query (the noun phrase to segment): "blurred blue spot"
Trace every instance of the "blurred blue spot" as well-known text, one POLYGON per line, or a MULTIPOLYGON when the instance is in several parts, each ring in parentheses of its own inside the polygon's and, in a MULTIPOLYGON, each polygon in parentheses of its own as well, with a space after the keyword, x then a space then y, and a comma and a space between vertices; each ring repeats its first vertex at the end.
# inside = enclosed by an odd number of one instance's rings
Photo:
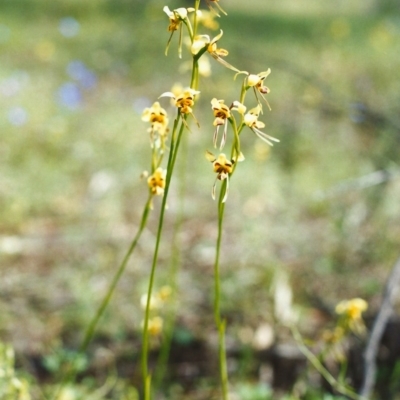
POLYGON ((59 25, 59 30, 61 34, 65 37, 70 38, 76 36, 79 32, 80 28, 80 24, 79 23, 75 18, 71 17, 65 17, 60 20, 59 25))
POLYGON ((15 126, 21 126, 25 124, 28 120, 28 114, 27 112, 24 108, 20 107, 13 107, 8 113, 8 119, 11 124, 15 126))
POLYGON ((349 107, 349 117, 352 122, 359 124, 365 122, 367 113, 368 110, 366 105, 360 102, 354 102, 356 103, 351 103, 349 107))
POLYGON ((11 31, 9 27, 3 24, 0 24, 0 43, 6 43, 9 39, 11 35, 11 31))
POLYGON ((80 107, 82 103, 82 96, 80 88, 76 84, 71 82, 67 82, 60 87, 57 92, 57 97, 58 103, 71 109, 76 109, 80 107))
POLYGON ((95 73, 86 67, 86 66, 81 60, 75 60, 70 62, 67 66, 67 72, 71 78, 77 81, 83 88, 87 89, 91 89, 95 87, 97 83, 97 77, 95 73))

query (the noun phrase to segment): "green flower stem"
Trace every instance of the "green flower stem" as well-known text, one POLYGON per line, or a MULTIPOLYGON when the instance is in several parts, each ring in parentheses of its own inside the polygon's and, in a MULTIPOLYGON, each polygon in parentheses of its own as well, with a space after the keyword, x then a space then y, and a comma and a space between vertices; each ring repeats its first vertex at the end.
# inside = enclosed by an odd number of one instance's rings
MULTIPOLYGON (((147 223, 148 216, 151 210, 152 195, 150 194, 143 211, 139 228, 130 245, 130 246, 116 272, 113 278, 106 294, 97 310, 95 315, 88 325, 82 342, 76 357, 84 353, 87 349, 88 345, 92 339, 98 323, 105 311, 105 310, 110 302, 117 284, 125 270, 128 262, 136 246, 147 223)), ((57 399, 63 387, 69 382, 75 379, 76 373, 72 363, 72 365, 66 373, 54 395, 54 399, 57 399)))
POLYGON ((83 340, 79 351, 82 353, 86 351, 87 347, 93 336, 97 325, 100 319, 108 305, 114 292, 116 286, 118 282, 125 270, 128 262, 136 246, 147 223, 148 216, 151 210, 152 195, 150 194, 145 206, 143 212, 139 229, 136 234, 124 258, 116 272, 114 276, 110 286, 107 292, 94 317, 88 326, 83 340))
POLYGON ((232 152, 231 157, 234 158, 235 156, 233 149, 234 150, 235 148, 237 158, 238 158, 241 152, 240 148, 240 144, 239 133, 237 127, 236 121, 234 117, 229 118, 229 120, 232 127, 235 139, 234 141, 234 145, 232 149, 232 152))
POLYGON ((195 8, 194 15, 193 33, 193 39, 197 32, 198 25, 197 12, 198 11, 200 4, 200 0, 195 0, 195 5, 194 10, 195 8))
POLYGON ((241 90, 240 99, 240 103, 244 104, 245 97, 248 87, 246 85, 246 77, 243 81, 241 90))
POLYGON ((218 203, 218 233, 216 247, 216 251, 214 267, 214 285, 215 289, 214 296, 214 316, 216 325, 218 330, 219 344, 219 362, 220 376, 222 391, 222 396, 223 400, 228 400, 228 380, 226 356, 225 337, 225 331, 226 321, 221 319, 221 315, 220 304, 221 300, 220 277, 220 267, 219 269, 221 245, 223 230, 223 223, 225 204, 223 201, 227 188, 227 180, 223 180, 218 203))
POLYGON ((171 179, 182 134, 186 123, 182 119, 179 131, 177 129, 180 118, 187 118, 181 116, 178 109, 178 115, 175 121, 172 135, 171 144, 167 168, 166 183, 162 200, 161 208, 158 227, 155 248, 153 255, 153 259, 151 268, 147 293, 147 298, 143 331, 141 364, 142 370, 142 375, 144 391, 144 400, 150 400, 150 393, 151 387, 149 383, 150 376, 148 372, 148 360, 149 338, 148 325, 149 327, 150 308, 151 296, 153 288, 155 274, 158 258, 159 249, 164 220, 165 212, 170 184, 171 179))
POLYGON ((197 90, 198 86, 198 58, 197 60, 194 56, 193 61, 193 63, 191 81, 191 88, 197 90))
POLYGON ((180 150, 181 156, 178 180, 179 182, 179 202, 178 213, 174 228, 174 232, 172 242, 172 253, 170 263, 169 271, 168 275, 172 292, 170 302, 170 306, 166 317, 165 328, 163 336, 162 344, 157 362, 157 368, 154 379, 153 387, 159 388, 167 370, 167 364, 170 352, 172 341, 174 324, 177 308, 177 276, 181 262, 181 254, 178 236, 183 222, 185 202, 186 184, 186 168, 188 148, 188 134, 182 138, 181 151, 180 150))

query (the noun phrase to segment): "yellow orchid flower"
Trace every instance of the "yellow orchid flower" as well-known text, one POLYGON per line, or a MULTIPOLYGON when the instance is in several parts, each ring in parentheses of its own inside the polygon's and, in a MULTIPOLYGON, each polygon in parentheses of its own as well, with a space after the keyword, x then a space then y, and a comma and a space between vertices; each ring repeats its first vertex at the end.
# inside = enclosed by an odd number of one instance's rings
POLYGON ((262 72, 258 74, 249 74, 247 77, 247 86, 249 87, 253 87, 257 100, 258 100, 257 93, 258 92, 266 103, 270 111, 272 109, 271 108, 267 100, 264 95, 269 93, 270 89, 267 87, 263 85, 264 80, 270 75, 271 71, 271 69, 267 69, 269 70, 262 72))
POLYGON ((199 127, 199 124, 193 113, 192 107, 194 103, 195 96, 201 92, 190 88, 185 90, 181 94, 177 95, 172 92, 167 92, 163 93, 160 97, 169 97, 173 99, 176 106, 181 114, 191 114, 199 127))
POLYGON ((158 134, 161 139, 162 145, 166 139, 167 134, 169 130, 168 129, 168 124, 169 120, 168 119, 167 112, 161 107, 159 102, 155 102, 151 107, 145 109, 142 114, 142 120, 146 122, 150 122, 151 126, 149 129, 152 145, 156 142, 157 137, 155 137, 155 134, 158 134))
POLYGON ((199 52, 205 48, 208 53, 217 61, 226 67, 238 73, 242 72, 227 62, 222 58, 228 55, 229 53, 226 49, 218 48, 217 44, 218 40, 222 37, 224 31, 220 30, 220 34, 215 37, 212 40, 209 35, 199 35, 195 37, 191 46, 191 51, 193 55, 197 55, 199 52))
POLYGON ((261 131, 265 126, 264 122, 258 121, 259 114, 261 113, 262 109, 260 105, 256 105, 258 106, 248 111, 244 116, 244 124, 250 127, 251 130, 262 140, 271 146, 273 146, 272 141, 276 142, 280 142, 279 140, 261 131))
POLYGON ((155 170, 153 174, 149 176, 147 180, 150 190, 153 195, 163 195, 166 183, 166 170, 160 167, 155 170))
POLYGON ((188 12, 193 12, 195 8, 179 8, 171 11, 168 6, 164 6, 163 10, 169 18, 170 22, 168 28, 171 34, 167 43, 165 54, 167 55, 168 51, 173 35, 175 31, 180 30, 179 37, 179 41, 178 50, 179 58, 182 58, 182 22, 187 21, 188 12))
POLYGON ((229 176, 233 171, 234 165, 236 161, 241 161, 245 160, 243 154, 241 154, 236 158, 238 159, 233 159, 229 160, 224 153, 220 153, 217 158, 211 152, 207 151, 205 155, 208 161, 212 162, 214 172, 218 174, 212 188, 212 197, 215 201, 215 193, 217 180, 221 181, 226 180, 227 184, 226 191, 222 202, 225 202, 227 198, 229 190, 229 176))
POLYGON ((211 103, 215 118, 213 124, 216 128, 213 137, 213 141, 214 147, 216 147, 218 136, 219 127, 224 125, 224 129, 220 145, 221 150, 224 146, 226 141, 227 133, 228 120, 231 116, 229 107, 225 104, 223 100, 218 100, 214 97, 211 101, 211 103))

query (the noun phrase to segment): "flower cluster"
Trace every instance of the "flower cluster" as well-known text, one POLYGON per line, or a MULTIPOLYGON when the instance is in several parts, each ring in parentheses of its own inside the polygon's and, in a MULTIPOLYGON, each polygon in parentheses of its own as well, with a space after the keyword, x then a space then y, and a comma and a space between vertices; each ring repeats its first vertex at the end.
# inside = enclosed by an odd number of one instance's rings
MULTIPOLYGON (((237 100, 233 101, 231 106, 226 105, 224 100, 212 99, 211 104, 214 116, 213 126, 215 127, 213 135, 213 145, 217 148, 218 136, 220 127, 223 126, 223 132, 219 147, 221 151, 227 142, 228 125, 231 125, 233 133, 232 158, 230 162, 223 153, 217 158, 207 151, 206 158, 213 163, 214 170, 217 174, 217 180, 225 180, 233 173, 234 169, 233 165, 236 159, 237 161, 245 159, 240 151, 240 135, 244 127, 248 127, 252 131, 262 140, 269 145, 273 147, 273 142, 280 142, 276 138, 262 131, 266 125, 258 119, 262 111, 262 106, 256 94, 258 103, 256 107, 252 108, 246 112, 247 108, 243 103, 237 100), (225 167, 222 174, 216 169, 216 165, 221 165, 225 167), (238 122, 232 111, 236 111, 239 115, 240 121, 238 122)), ((260 93, 265 101, 263 94, 268 93, 269 89, 263 85, 263 80, 269 75, 270 70, 257 75, 247 74, 244 83, 241 96, 243 100, 247 90, 251 88, 260 93)), ((222 201, 226 201, 229 182, 227 179, 226 193, 222 201)), ((215 182, 212 191, 213 198, 215 198, 215 182)))
POLYGON ((144 171, 143 176, 147 177, 147 182, 151 195, 155 195, 159 196, 163 195, 166 184, 166 177, 167 171, 160 166, 166 146, 169 131, 168 126, 169 119, 167 113, 164 108, 161 107, 159 102, 155 102, 151 107, 145 109, 142 114, 142 120, 150 123, 150 127, 148 130, 150 134, 150 144, 152 151, 152 168, 150 176, 144 171))

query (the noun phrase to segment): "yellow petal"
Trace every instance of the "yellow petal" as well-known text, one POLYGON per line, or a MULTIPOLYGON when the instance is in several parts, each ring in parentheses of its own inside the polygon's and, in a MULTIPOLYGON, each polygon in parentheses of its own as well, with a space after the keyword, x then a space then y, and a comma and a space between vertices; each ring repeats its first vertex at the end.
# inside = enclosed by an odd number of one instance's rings
POLYGON ((271 73, 271 69, 269 67, 268 70, 260 73, 257 75, 261 78, 264 79, 271 73))
POLYGON ((187 16, 187 9, 185 8, 179 8, 173 11, 180 17, 178 18, 185 19, 187 16))
POLYGON ((220 34, 213 38, 211 42, 211 44, 216 43, 223 35, 223 31, 221 28, 220 33, 220 34))
POLYGON ((260 82, 260 76, 254 74, 250 74, 247 78, 247 85, 251 87, 252 87, 256 85, 260 82))
POLYGON ((172 17, 174 16, 173 12, 170 10, 168 6, 164 6, 163 10, 167 15, 167 16, 171 18, 172 17))
POLYGON ((175 99, 175 97, 176 97, 174 93, 170 92, 165 92, 159 96, 159 98, 164 97, 169 97, 175 99))

